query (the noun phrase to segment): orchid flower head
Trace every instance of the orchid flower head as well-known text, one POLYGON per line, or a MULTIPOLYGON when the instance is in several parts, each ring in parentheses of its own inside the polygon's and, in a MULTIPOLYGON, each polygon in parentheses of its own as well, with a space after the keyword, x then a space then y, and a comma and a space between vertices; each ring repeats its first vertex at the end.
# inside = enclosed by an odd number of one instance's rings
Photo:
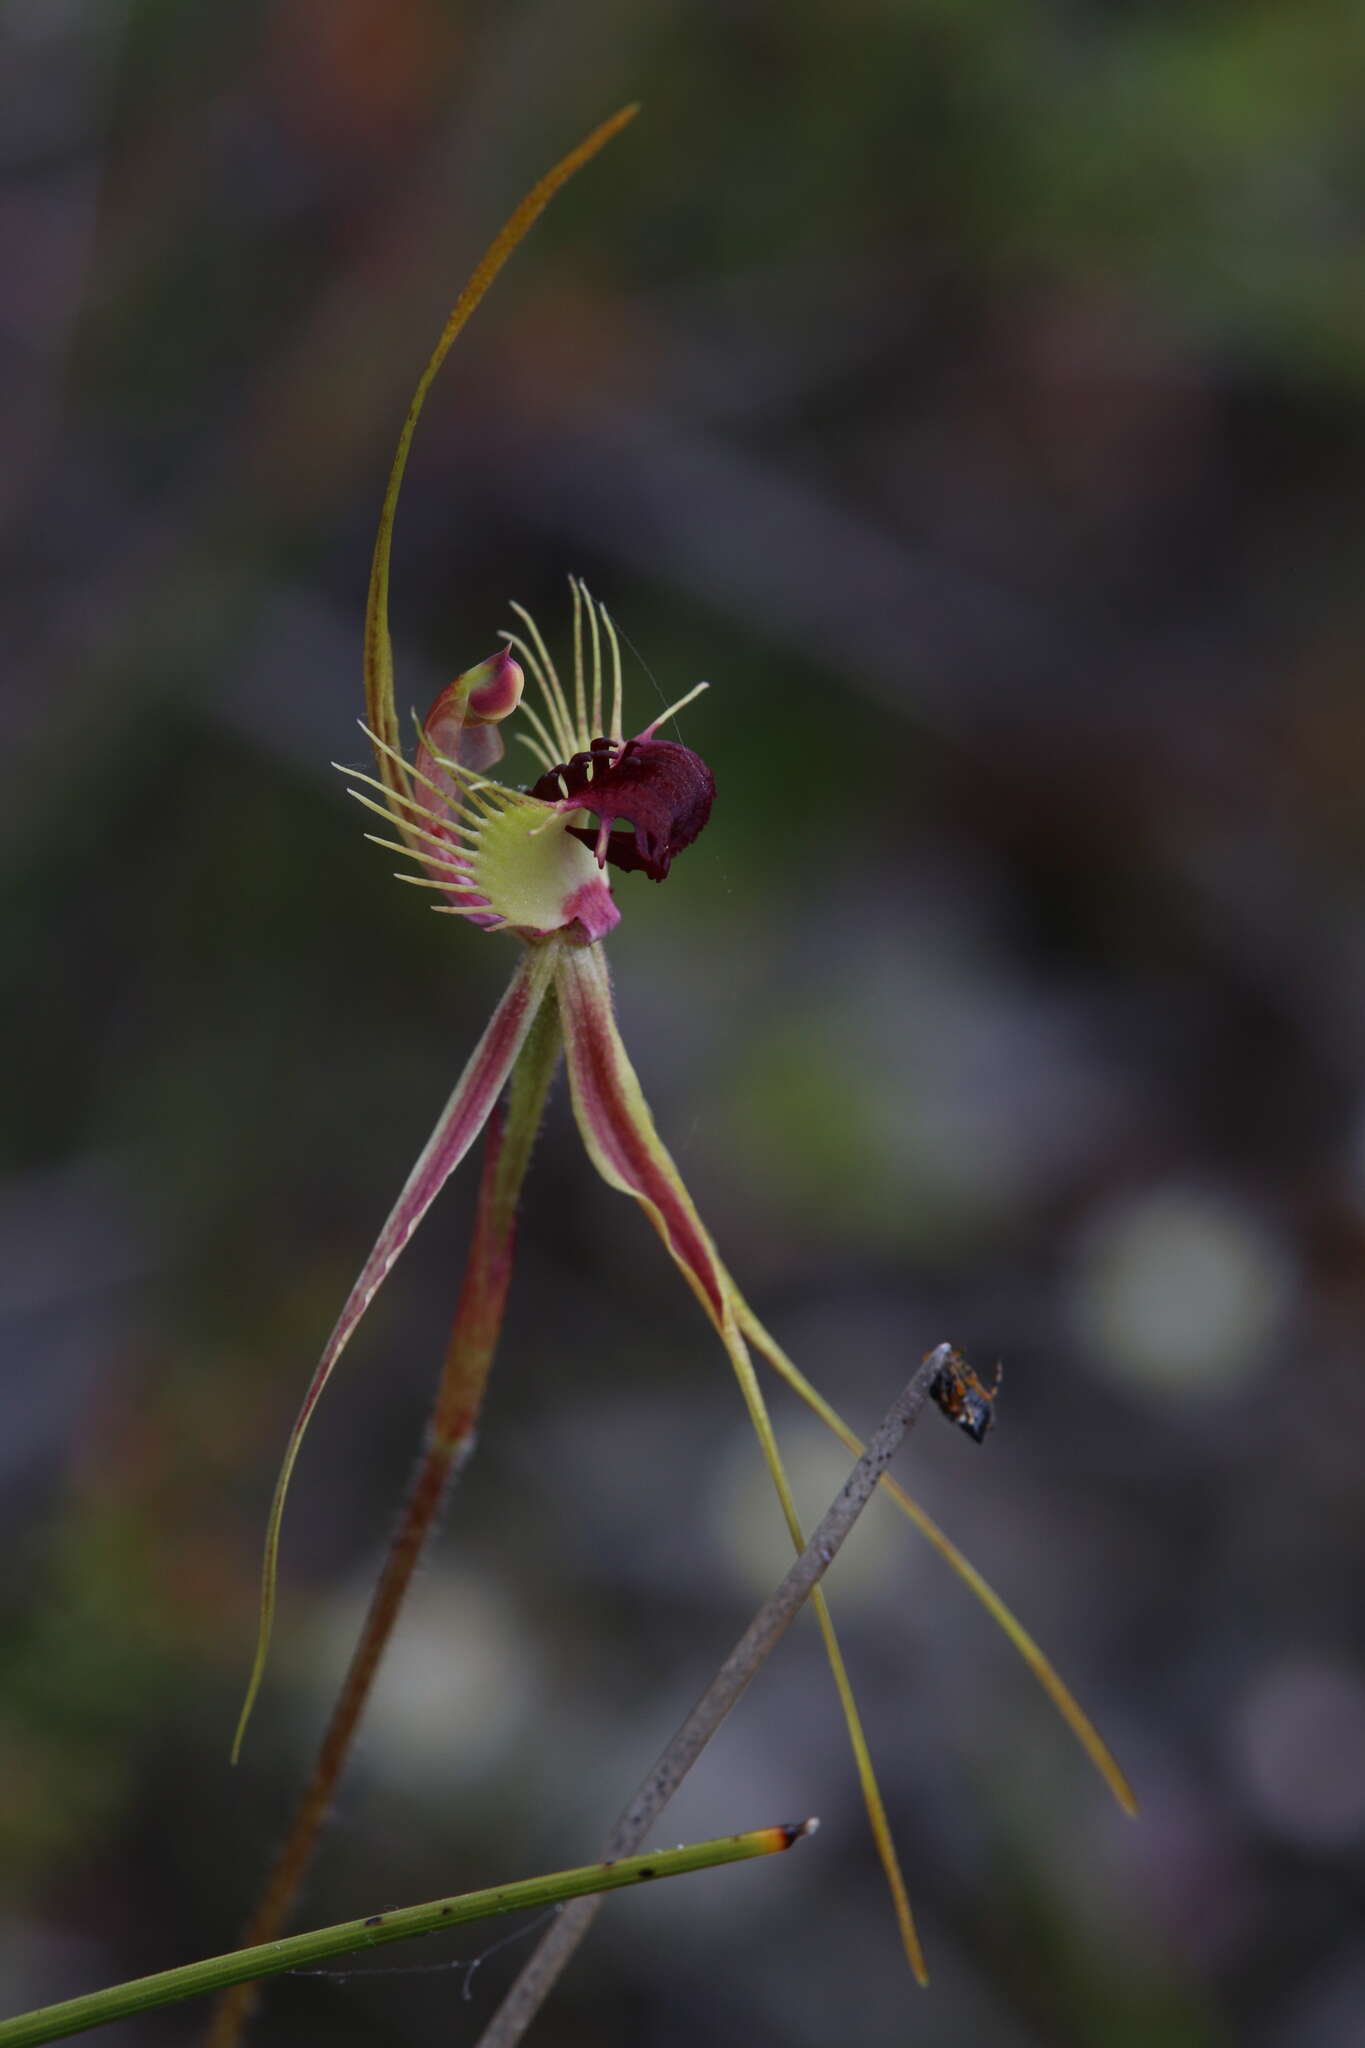
POLYGON ((440 894, 434 908, 489 930, 511 930, 530 941, 561 931, 578 943, 594 943, 615 927, 620 917, 606 874, 607 864, 663 881, 676 854, 696 839, 709 818, 715 791, 713 774, 701 757, 680 742, 658 738, 658 729, 708 686, 700 683, 637 734, 625 736, 620 642, 610 613, 573 577, 573 688, 571 697, 531 613, 514 604, 520 630, 509 630, 503 650, 446 686, 421 724, 413 763, 367 726, 386 777, 356 777, 380 798, 353 787, 352 795, 395 825, 401 841, 367 835, 416 861, 418 871, 398 877, 440 894), (529 791, 492 780, 483 772, 504 753, 500 725, 520 709, 527 727, 518 734, 543 770, 529 791), (523 699, 527 670, 537 688, 539 708, 523 699))

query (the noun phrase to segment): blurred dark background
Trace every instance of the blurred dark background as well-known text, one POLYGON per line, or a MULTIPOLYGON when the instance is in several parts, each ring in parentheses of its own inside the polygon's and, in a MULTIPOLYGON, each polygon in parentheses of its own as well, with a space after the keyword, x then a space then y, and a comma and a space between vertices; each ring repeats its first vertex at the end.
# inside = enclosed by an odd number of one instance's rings
MULTIPOLYGON (((894 1513, 874 1507, 830 1582, 935 1974, 926 1996, 905 1975, 814 1630, 789 1638, 666 1821, 668 1841, 819 1812, 825 1829, 799 1854, 614 1901, 538 2029, 539 2042, 1313 2048, 1365 2039, 1365 1488, 1365 803, 1361 501, 1365 483, 1364 14, 1339 0, 1134 6, 964 0, 461 6, 450 0, 10 0, 3 13, 4 827, 4 1595, 0 1752, 6 2010, 230 1946, 311 1751, 416 1445, 464 1255, 472 1174, 450 1189, 371 1314, 307 1442, 287 1520, 278 1649, 242 1768, 225 1762, 254 1628, 258 1539, 287 1424, 336 1309, 512 964, 512 943, 437 923, 370 845, 328 761, 358 761, 363 588, 382 483, 407 394, 463 275, 525 186, 592 124, 637 95, 646 114, 556 205, 457 349, 419 437, 398 531, 393 619, 405 706, 492 650, 514 596, 563 644, 567 572, 582 573, 629 632, 636 722, 704 676, 715 687, 684 719, 720 787, 712 826, 662 890, 624 876, 613 957, 625 1030, 660 1122, 740 1282, 805 1367, 861 1427, 880 1415, 916 1354, 946 1335, 1006 1373, 999 1428, 982 1450, 929 1417, 900 1470, 1055 1655, 1136 1779, 1143 1819, 1124 1822, 1008 1646, 894 1513)), ((518 1287, 479 1449, 406 1625, 304 1913, 308 1924, 591 1858, 616 1808, 785 1564, 784 1540, 722 1356, 639 1214, 593 1178, 560 1094, 529 1185, 518 1287)), ((477 1974, 276 1983, 259 2041, 473 2042, 516 1951, 477 1974)), ((808 1512, 824 1506, 847 1460, 775 1394, 808 1512)), ((204 2015, 188 2007, 114 2031, 110 2043, 189 2041, 204 2015)))

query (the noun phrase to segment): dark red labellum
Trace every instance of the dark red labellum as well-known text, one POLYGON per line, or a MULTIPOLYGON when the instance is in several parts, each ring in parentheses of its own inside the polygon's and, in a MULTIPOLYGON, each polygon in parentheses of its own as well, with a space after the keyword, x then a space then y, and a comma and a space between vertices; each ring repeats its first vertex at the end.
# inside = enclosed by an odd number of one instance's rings
MULTIPOLYGON (((680 743, 654 739, 631 739, 619 747, 606 738, 597 738, 587 752, 576 753, 569 762, 542 775, 529 793, 549 802, 567 802, 592 812, 606 827, 621 819, 629 822, 634 832, 610 830, 605 843, 605 859, 624 871, 641 870, 658 882, 666 877, 673 857, 696 839, 708 821, 715 793, 714 777, 704 760, 680 743)), ((571 834, 596 851, 600 835, 592 828, 570 827, 571 834)))

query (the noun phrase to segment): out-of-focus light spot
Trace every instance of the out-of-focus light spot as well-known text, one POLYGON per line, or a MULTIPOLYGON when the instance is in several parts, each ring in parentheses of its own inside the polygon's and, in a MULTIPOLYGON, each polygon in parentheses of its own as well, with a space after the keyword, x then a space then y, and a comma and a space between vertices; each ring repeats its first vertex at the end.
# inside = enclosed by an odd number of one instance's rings
POLYGON ((973 913, 930 877, 933 911, 917 915, 905 906, 906 885, 844 917, 818 983, 751 1038, 750 1049, 724 1061, 725 1082, 707 1114, 712 1152, 763 1204, 816 1219, 823 1237, 837 1232, 865 1254, 873 1247, 915 1248, 933 1258, 966 1257, 981 1238, 1073 1182, 1133 1116, 1122 1080, 1108 1066, 1083 1013, 1002 967, 998 947, 973 926, 973 913))
MULTIPOLYGON (((758 1604, 773 1591, 794 1558, 777 1499, 755 1441, 747 1430, 737 1430, 714 1475, 710 1507, 717 1544, 738 1586, 758 1604)), ((907 1547, 885 1502, 873 1501, 867 1506, 832 1567, 830 1576, 842 1605, 873 1602, 893 1571, 902 1574, 907 1547)), ((797 1505, 808 1535, 829 1507, 851 1471, 854 1459, 818 1425, 799 1422, 781 1432, 780 1446, 797 1505)))
POLYGON ((1241 1202, 1192 1189, 1169 1186, 1124 1204, 1094 1225, 1081 1249, 1071 1298, 1074 1318, 1085 1355, 1099 1368, 1121 1379, 1162 1392, 1221 1390, 1258 1372, 1288 1312, 1294 1284, 1293 1264, 1284 1244, 1241 1202))
POLYGON ((1265 1823, 1279 1834, 1306 1847, 1327 1850, 1349 1847, 1365 1837, 1365 1673, 1342 1662, 1305 1661, 1275 1665, 1258 1676, 1241 1701, 1234 1722, 1234 1753, 1251 1801, 1265 1823))
MULTIPOLYGON (((413 1587, 368 1707, 363 1751, 367 1764, 395 1785, 429 1786, 437 1770, 449 1777, 488 1768, 517 1743, 538 1707, 539 1675, 528 1632, 501 1592, 460 1571, 427 1574, 413 1587)), ((322 1620, 322 1639, 309 1663, 328 1702, 357 1638, 369 1596, 364 1587, 331 1601, 322 1620)))

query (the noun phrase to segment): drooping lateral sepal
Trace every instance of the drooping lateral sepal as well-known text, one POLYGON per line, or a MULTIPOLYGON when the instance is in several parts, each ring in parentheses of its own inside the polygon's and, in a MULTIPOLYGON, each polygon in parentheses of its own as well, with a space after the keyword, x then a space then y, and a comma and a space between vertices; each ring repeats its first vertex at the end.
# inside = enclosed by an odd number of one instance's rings
POLYGON ((723 1336, 731 1314, 728 1278, 713 1244, 659 1135, 617 1028, 606 959, 598 949, 565 950, 558 967, 557 989, 575 1117, 592 1161, 609 1184, 639 1200, 710 1319, 723 1336))
MULTIPOLYGON (((803 1549, 804 1537, 779 1449, 740 1323, 743 1305, 667 1149, 661 1141, 617 1027, 604 948, 563 948, 557 964, 556 985, 574 1112, 592 1161, 608 1183, 638 1200, 718 1332, 731 1363, 795 1549, 803 1549)), ((817 1587, 810 1597, 840 1701, 871 1826, 910 1966, 920 1983, 928 1982, 924 1959, 857 1705, 823 1592, 817 1587)))
POLYGON ((271 1507, 266 1536, 257 1650, 233 1750, 235 1760, 263 1675, 272 1631, 280 1529, 286 1495, 306 1426, 346 1346, 380 1286, 452 1172, 476 1141, 497 1101, 551 985, 558 948, 553 942, 529 948, 461 1075, 353 1287, 325 1347, 291 1431, 271 1507))

